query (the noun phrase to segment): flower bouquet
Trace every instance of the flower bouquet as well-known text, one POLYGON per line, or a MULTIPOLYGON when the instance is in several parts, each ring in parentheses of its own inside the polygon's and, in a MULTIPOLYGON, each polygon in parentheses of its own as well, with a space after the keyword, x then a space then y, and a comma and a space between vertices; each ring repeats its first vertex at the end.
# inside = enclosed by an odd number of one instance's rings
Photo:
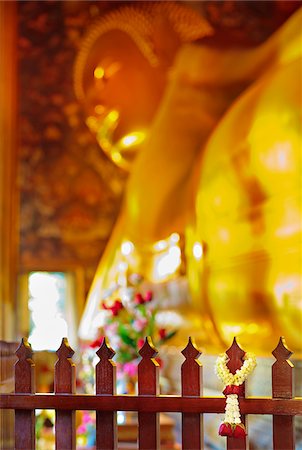
POLYGON ((118 389, 120 393, 133 392, 137 377, 137 367, 139 360, 138 350, 143 346, 146 336, 151 336, 154 343, 157 348, 176 334, 177 330, 170 330, 160 327, 157 322, 157 316, 159 309, 158 301, 154 297, 152 291, 148 290, 138 290, 142 280, 140 276, 136 274, 129 278, 126 288, 115 284, 107 293, 100 306, 103 319, 99 337, 89 345, 93 348, 98 348, 101 344, 105 335, 107 337, 111 346, 116 352, 114 359, 117 365, 117 373, 118 389))
MULTIPOLYGON (((101 345, 105 336, 116 353, 114 358, 117 368, 117 394, 129 393, 135 393, 137 380, 137 369, 140 358, 138 351, 144 343, 147 336, 151 336, 154 344, 157 348, 175 335, 178 330, 169 328, 159 324, 159 299, 154 296, 152 291, 142 287, 142 276, 133 273, 121 282, 113 284, 104 294, 100 305, 97 319, 99 327, 99 333, 96 339, 83 349, 81 355, 81 368, 79 373, 78 388, 89 394, 93 394, 95 390, 95 367, 99 360, 96 352, 101 345)), ((78 435, 78 445, 89 444, 95 440, 95 432, 91 426, 95 420, 95 416, 88 412, 83 417, 77 431, 78 435)), ((123 412, 119 412, 117 420, 120 424, 130 419, 123 412)), ((162 375, 160 379, 161 384, 169 385, 162 375)), ((157 358, 158 363, 162 364, 161 360, 157 358)))

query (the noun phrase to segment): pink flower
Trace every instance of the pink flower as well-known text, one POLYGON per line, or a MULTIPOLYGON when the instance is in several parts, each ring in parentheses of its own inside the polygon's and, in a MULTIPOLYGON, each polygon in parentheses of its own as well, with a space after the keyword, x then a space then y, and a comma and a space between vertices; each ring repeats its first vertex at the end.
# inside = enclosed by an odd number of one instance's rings
POLYGON ((124 364, 123 369, 126 374, 130 377, 132 377, 136 376, 137 372, 137 367, 136 363, 132 362, 128 362, 124 364))
POLYGON ((147 291, 145 295, 145 300, 146 302, 150 302, 153 298, 153 294, 152 291, 147 291))
POLYGON ((82 422, 85 424, 92 422, 92 419, 89 414, 85 411, 84 410, 82 418, 82 422))
POLYGON ((139 332, 142 331, 147 324, 147 319, 143 318, 142 319, 138 319, 134 321, 132 325, 135 330, 135 331, 139 332))
POLYGON ((142 348, 145 342, 146 341, 142 338, 139 338, 137 344, 139 349, 142 348))
POLYGON ((109 323, 105 325, 105 327, 106 333, 104 334, 108 333, 108 332, 112 335, 116 334, 118 330, 118 322, 111 322, 113 323, 109 323))
POLYGON ((85 434, 87 430, 86 429, 84 425, 80 425, 77 429, 78 434, 85 434))

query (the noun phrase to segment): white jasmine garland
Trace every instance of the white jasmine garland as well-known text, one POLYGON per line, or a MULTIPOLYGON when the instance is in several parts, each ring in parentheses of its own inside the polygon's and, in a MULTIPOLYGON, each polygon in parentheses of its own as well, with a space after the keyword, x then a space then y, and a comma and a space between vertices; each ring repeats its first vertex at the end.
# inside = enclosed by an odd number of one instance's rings
POLYGON ((244 383, 249 374, 253 371, 256 366, 256 360, 255 356, 251 353, 246 353, 244 357, 244 362, 240 369, 237 369, 235 374, 232 374, 229 370, 227 366, 228 358, 227 354, 223 354, 217 358, 215 366, 215 371, 216 375, 220 378, 224 385, 224 386, 233 385, 239 386, 244 383))
POLYGON ((239 405, 238 400, 238 396, 235 394, 232 394, 228 395, 226 400, 225 417, 225 422, 232 424, 237 424, 241 423, 239 405))
POLYGON ((232 374, 227 366, 229 359, 226 353, 217 358, 215 366, 215 372, 222 382, 225 388, 227 388, 230 392, 225 394, 226 396, 225 418, 219 430, 219 434, 225 436, 244 437, 246 433, 245 428, 241 421, 241 418, 238 399, 238 393, 232 392, 234 390, 238 392, 238 387, 244 383, 248 376, 254 369, 256 365, 256 359, 254 355, 250 353, 246 353, 244 357, 244 362, 240 369, 237 369, 235 374, 232 374), (237 427, 241 429, 238 432, 236 429, 237 427))

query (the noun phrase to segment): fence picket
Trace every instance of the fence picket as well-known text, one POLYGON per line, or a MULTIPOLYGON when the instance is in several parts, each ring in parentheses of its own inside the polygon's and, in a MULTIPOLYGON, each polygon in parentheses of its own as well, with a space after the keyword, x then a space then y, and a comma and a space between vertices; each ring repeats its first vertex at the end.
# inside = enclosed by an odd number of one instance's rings
MULTIPOLYGON (((14 365, 17 360, 16 351, 20 343, 14 342, 8 342, 0 340, 0 393, 5 385, 4 392, 14 392, 14 365)), ((5 411, 0 409, 0 441, 6 450, 12 450, 15 448, 14 437, 14 419, 15 415, 14 411, 9 410, 5 411)))
MULTIPOLYGON (((196 359, 202 354, 197 348, 191 337, 190 337, 187 345, 182 353, 186 359, 181 368, 181 382, 182 396, 188 396, 199 397, 202 393, 202 364, 196 359)), ((203 438, 203 415, 196 413, 182 413, 182 450, 200 450, 203 446, 204 439, 203 438)))
MULTIPOLYGON (((140 351, 142 358, 138 367, 138 396, 115 395, 116 368, 111 359, 114 353, 105 340, 98 352, 100 360, 96 369, 96 395, 75 395, 75 367, 71 359, 73 351, 69 346, 67 339, 63 340, 58 352, 58 360, 55 366, 55 394, 35 394, 34 377, 34 364, 32 360, 32 351, 27 339, 23 339, 16 352, 18 360, 15 366, 15 393, 0 393, 0 409, 15 409, 15 450, 35 450, 35 409, 52 409, 56 411, 56 450, 75 449, 75 410, 97 410, 97 449, 117 449, 115 411, 138 411, 139 425, 138 448, 146 450, 159 449, 159 412, 179 412, 183 414, 183 450, 200 449, 201 433, 200 413, 222 413, 225 405, 225 398, 207 397, 200 396, 202 389, 202 368, 197 359, 200 353, 191 340, 182 352, 186 359, 182 366, 182 396, 159 395, 159 367, 154 358, 158 353, 149 337, 140 351)), ((302 416, 302 398, 293 398, 293 365, 289 360, 291 353, 286 346, 284 338, 280 338, 279 343, 273 352, 276 360, 272 367, 272 398, 261 397, 257 398, 241 398, 241 410, 246 414, 273 414, 273 450, 294 450, 295 446, 293 421, 295 416, 302 416)), ((234 338, 232 346, 227 350, 229 370, 233 373, 242 366, 244 353, 234 338)), ((227 437, 227 449, 246 449, 246 441, 227 437)))
MULTIPOLYGON (((71 359, 74 353, 68 342, 67 338, 63 338, 60 348, 57 351, 58 359, 55 365, 55 370, 54 385, 55 393, 67 393, 74 394, 76 391, 76 381, 75 366, 71 359)), ((56 432, 56 450, 73 450, 76 446, 75 421, 75 411, 61 410, 56 410, 56 422, 55 426, 56 432)))
MULTIPOLYGON (((34 368, 35 366, 32 358, 33 352, 27 338, 23 338, 16 352, 18 360, 15 364, 15 393, 24 393, 35 394, 34 368)), ((21 450, 28 449, 35 450, 35 410, 24 410, 20 409, 15 411, 15 450, 21 450)))
MULTIPOLYGON (((277 399, 289 399, 293 398, 293 365, 289 359, 292 353, 288 348, 283 337, 280 337, 279 343, 272 353, 276 359, 276 360, 272 367, 272 397, 277 399)), ((294 450, 295 446, 294 421, 293 416, 289 416, 273 415, 273 440, 274 450, 294 450)))
MULTIPOLYGON (((229 358, 227 365, 231 373, 235 374, 237 369, 240 369, 243 364, 243 358, 245 353, 240 347, 237 342, 236 337, 234 337, 233 342, 230 348, 226 352, 229 358)), ((246 438, 242 439, 237 439, 233 437, 227 437, 227 450, 246 450, 246 438)), ((245 383, 243 383, 242 393, 239 397, 245 397, 245 383)), ((241 419, 243 424, 244 423, 247 429, 246 419, 242 414, 241 419)), ((240 398, 239 401, 240 403, 240 398)))
MULTIPOLYGON (((100 360, 96 366, 96 394, 99 395, 103 394, 110 395, 116 395, 116 367, 111 358, 115 355, 115 351, 111 348, 106 338, 104 338, 103 342, 97 353, 100 360)), ((116 411, 110 411, 106 412, 96 411, 96 450, 112 450, 117 448, 117 426, 116 411)))
MULTIPOLYGON (((154 346, 151 338, 147 337, 143 346, 138 353, 142 356, 142 359, 138 365, 138 392, 139 396, 150 395, 158 396, 159 392, 159 365, 154 358, 158 353, 154 346)), ((138 425, 139 431, 138 436, 139 450, 155 450, 159 449, 159 413, 142 412, 138 412, 138 425)))

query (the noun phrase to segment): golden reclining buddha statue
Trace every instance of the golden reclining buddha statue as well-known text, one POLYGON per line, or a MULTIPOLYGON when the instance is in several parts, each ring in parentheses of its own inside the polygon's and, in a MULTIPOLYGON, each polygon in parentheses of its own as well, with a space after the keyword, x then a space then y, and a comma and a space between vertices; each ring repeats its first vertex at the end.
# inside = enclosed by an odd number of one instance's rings
POLYGON ((97 326, 97 315, 103 292, 113 280, 124 275, 126 271, 138 272, 153 284, 168 282, 184 271, 189 284, 189 304, 178 305, 178 310, 185 319, 183 333, 194 335, 200 343, 216 350, 229 344, 235 334, 246 349, 260 353, 270 351, 280 335, 286 336, 289 348, 301 353, 301 187, 300 183, 301 151, 301 67, 302 39, 301 32, 302 12, 299 8, 269 37, 255 46, 215 45, 215 30, 195 8, 175 2, 151 2, 135 6, 125 6, 101 18, 88 32, 75 64, 75 90, 87 113, 87 124, 95 134, 101 147, 116 164, 129 171, 122 208, 105 252, 102 257, 89 294, 80 329, 82 339, 92 338, 97 326))

